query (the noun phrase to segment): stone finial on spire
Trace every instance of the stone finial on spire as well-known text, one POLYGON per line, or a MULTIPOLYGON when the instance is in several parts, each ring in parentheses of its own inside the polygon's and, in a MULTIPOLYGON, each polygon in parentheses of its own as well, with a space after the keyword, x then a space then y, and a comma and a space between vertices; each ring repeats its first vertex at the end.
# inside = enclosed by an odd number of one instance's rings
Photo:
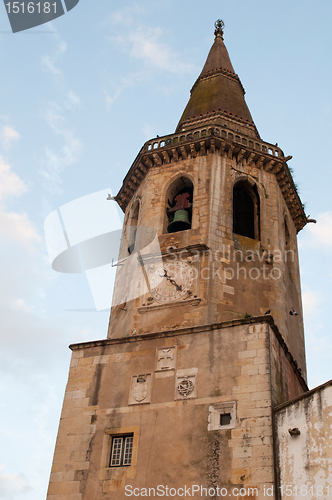
POLYGON ((215 37, 221 37, 223 41, 224 27, 224 23, 222 20, 218 19, 214 24, 215 28, 216 28, 214 32, 215 37))

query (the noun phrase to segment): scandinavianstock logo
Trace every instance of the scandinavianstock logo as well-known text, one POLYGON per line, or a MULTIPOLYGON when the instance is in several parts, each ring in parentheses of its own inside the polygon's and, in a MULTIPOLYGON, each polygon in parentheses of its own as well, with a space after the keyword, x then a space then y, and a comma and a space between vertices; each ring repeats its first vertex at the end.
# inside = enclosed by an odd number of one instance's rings
POLYGON ((69 12, 71 10, 79 3, 79 0, 52 0, 48 1, 44 0, 22 0, 18 1, 8 0, 3 0, 13 33, 16 33, 22 31, 44 24, 57 18, 65 14, 65 11, 69 12))
MULTIPOLYGON (((149 277, 151 263, 158 268, 162 265, 161 252, 157 235, 154 229, 149 227, 126 225, 122 231, 122 224, 114 198, 109 194, 112 190, 106 189, 74 200, 62 206, 47 216, 44 223, 45 236, 49 257, 53 270, 62 273, 85 273, 94 302, 96 312, 104 310, 116 305, 127 302, 147 293, 150 289, 149 277), (125 258, 118 260, 120 248, 124 249, 125 258)), ((159 282, 165 277, 160 276, 159 282)))

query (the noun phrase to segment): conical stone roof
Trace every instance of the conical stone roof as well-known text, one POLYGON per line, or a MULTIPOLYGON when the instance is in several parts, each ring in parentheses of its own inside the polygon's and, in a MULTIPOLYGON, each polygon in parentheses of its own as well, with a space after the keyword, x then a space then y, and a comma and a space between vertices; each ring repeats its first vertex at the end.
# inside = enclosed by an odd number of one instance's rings
POLYGON ((211 48, 202 71, 191 91, 191 96, 177 127, 177 131, 190 128, 199 124, 199 122, 212 121, 220 125, 224 125, 236 131, 245 127, 247 135, 255 137, 259 137, 258 133, 244 98, 245 91, 238 76, 234 71, 229 55, 223 40, 223 23, 217 20, 215 34, 215 41, 211 48))

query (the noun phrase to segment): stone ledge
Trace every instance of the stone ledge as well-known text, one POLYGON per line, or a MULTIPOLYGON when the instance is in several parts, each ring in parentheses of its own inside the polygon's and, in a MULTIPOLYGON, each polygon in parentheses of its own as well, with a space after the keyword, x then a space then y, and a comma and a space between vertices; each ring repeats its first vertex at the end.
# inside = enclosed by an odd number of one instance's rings
POLYGON ((193 327, 182 328, 172 331, 172 330, 164 332, 152 332, 147 334, 121 338, 105 339, 87 342, 72 344, 68 347, 75 353, 79 352, 84 349, 94 348, 100 346, 123 344, 149 341, 151 339, 172 337, 196 333, 201 333, 238 326, 259 324, 269 324, 281 347, 284 351, 305 393, 309 390, 307 384, 300 371, 297 364, 289 350, 278 328, 274 322, 274 318, 270 315, 263 315, 253 317, 233 320, 193 327))
POLYGON ((138 312, 142 314, 152 311, 164 309, 167 307, 176 307, 183 306, 183 307, 187 305, 196 306, 201 302, 201 298, 193 298, 195 299, 184 300, 180 302, 168 302, 163 304, 147 306, 142 307, 138 308, 138 312))

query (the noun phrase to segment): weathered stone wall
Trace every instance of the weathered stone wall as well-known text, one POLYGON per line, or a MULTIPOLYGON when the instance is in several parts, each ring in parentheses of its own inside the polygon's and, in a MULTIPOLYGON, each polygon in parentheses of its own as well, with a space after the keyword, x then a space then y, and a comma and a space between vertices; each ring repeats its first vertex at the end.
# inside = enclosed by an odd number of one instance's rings
POLYGON ((275 325, 272 325, 270 329, 271 355, 271 379, 272 401, 272 406, 280 405, 306 392, 308 389, 296 362, 287 347, 280 333, 275 325))
POLYGON ((90 500, 106 498, 125 499, 125 485, 139 488, 163 485, 177 488, 187 485, 201 485, 205 487, 225 487, 231 494, 232 488, 257 488, 258 498, 263 498, 264 487, 272 486, 274 478, 272 432, 271 361, 270 357, 271 329, 268 324, 247 320, 219 325, 131 338, 108 340, 73 346, 73 354, 55 453, 47 500, 90 500), (135 437, 133 462, 130 467, 109 467, 111 436, 132 431, 135 437), (139 404, 133 397, 132 376, 148 375, 147 396, 139 404), (186 376, 196 386, 188 397, 181 396, 177 389, 179 381, 186 376), (156 362, 157 349, 170 349, 169 369, 164 369, 156 362), (219 413, 224 410, 232 414, 231 425, 220 428, 219 413))
POLYGON ((297 498, 324 499, 332 498, 332 436, 331 432, 332 424, 332 381, 329 382, 307 393, 293 401, 276 409, 275 416, 278 456, 277 466, 279 471, 280 498, 288 498, 292 500, 297 498), (288 431, 293 429, 293 435, 288 431))

